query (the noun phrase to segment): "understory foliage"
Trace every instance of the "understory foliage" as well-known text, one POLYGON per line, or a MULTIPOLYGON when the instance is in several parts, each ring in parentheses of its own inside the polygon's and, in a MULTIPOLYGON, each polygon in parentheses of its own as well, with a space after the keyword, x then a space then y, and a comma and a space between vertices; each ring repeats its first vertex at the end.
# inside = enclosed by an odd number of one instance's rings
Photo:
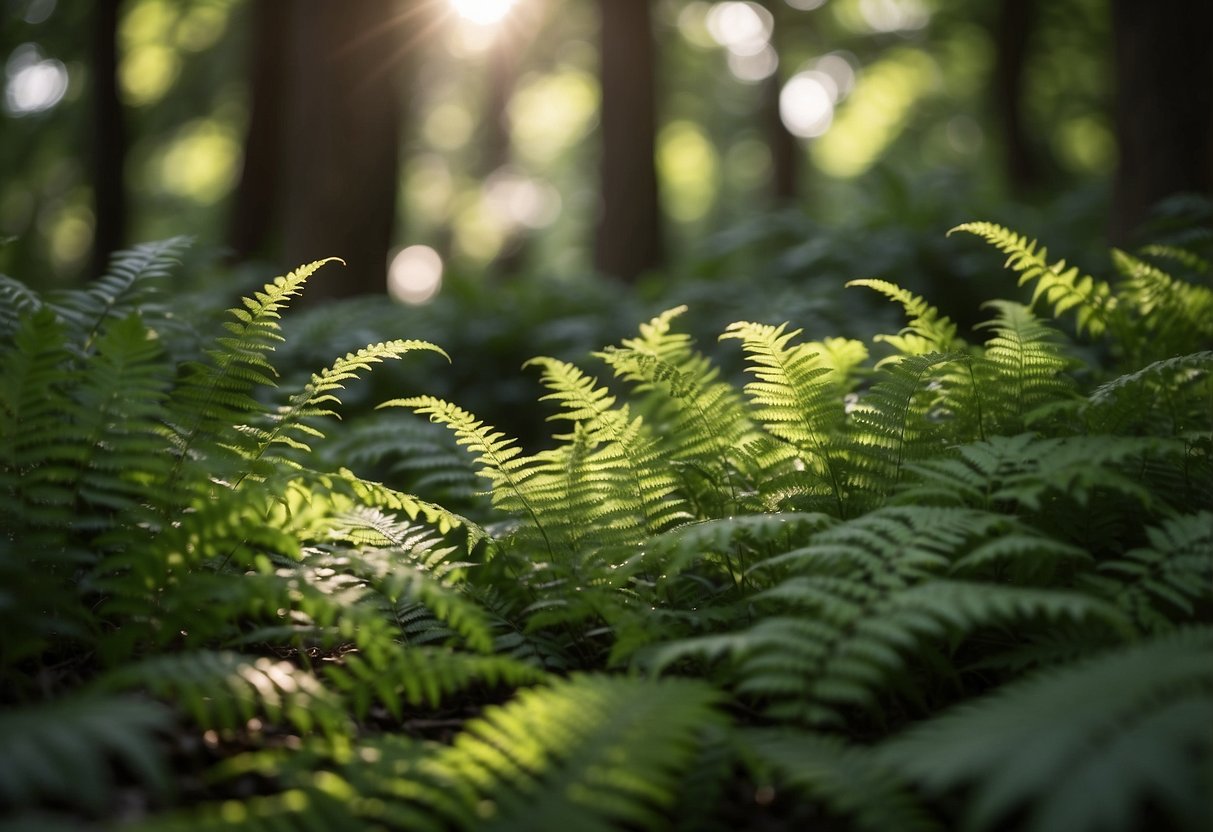
POLYGON ((926 299, 880 278, 850 284, 902 307, 906 327, 865 342, 761 322, 735 322, 720 335, 743 355, 748 378, 732 382, 678 329, 683 307, 659 315, 582 367, 550 356, 530 361, 555 428, 549 447, 533 452, 457 404, 414 390, 381 405, 440 424, 469 453, 463 467, 407 421, 336 422, 345 387, 387 360, 441 362, 442 349, 422 340, 386 340, 347 354, 283 390, 273 358, 281 315, 325 261, 276 279, 229 311, 221 332, 197 331, 166 283, 185 240, 145 245, 115 258, 109 275, 85 290, 42 296, 0 276, 0 828, 268 829, 547 830, 801 828, 815 822, 855 830, 1207 830, 1213 816, 1213 298, 1206 263, 1173 248, 1114 253, 1115 278, 1088 277, 1007 228, 975 222, 958 227, 1000 249, 1030 295, 986 303, 987 321, 965 334, 926 299), (359 476, 389 454, 423 475, 411 489, 359 476), (491 503, 485 523, 467 508, 469 465, 491 503), (1184 282, 1166 270, 1177 262, 1200 278, 1184 282))

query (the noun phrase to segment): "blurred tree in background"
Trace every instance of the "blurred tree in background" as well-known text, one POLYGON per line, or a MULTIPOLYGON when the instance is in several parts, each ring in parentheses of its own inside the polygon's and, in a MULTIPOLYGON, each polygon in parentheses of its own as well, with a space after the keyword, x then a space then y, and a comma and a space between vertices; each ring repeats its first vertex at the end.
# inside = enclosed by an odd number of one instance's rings
POLYGON ((390 272, 399 297, 426 298, 444 273, 611 274, 628 280, 664 262, 674 269, 714 246, 715 235, 765 215, 773 205, 792 208, 826 227, 874 210, 915 226, 931 180, 947 175, 965 186, 948 190, 968 218, 989 205, 1074 206, 1073 194, 1085 192, 1089 224, 1125 240, 1158 200, 1178 192, 1213 192, 1213 10, 1202 0, 1155 4, 1100 0, 976 4, 953 0, 765 0, 761 3, 696 0, 408 0, 105 0, 90 4, 45 0, 3 0, 4 102, 0 135, 0 237, 0 268, 51 287, 83 280, 114 246, 187 232, 215 251, 284 267, 322 255, 340 254, 351 266, 327 287, 334 295, 382 291, 390 272))

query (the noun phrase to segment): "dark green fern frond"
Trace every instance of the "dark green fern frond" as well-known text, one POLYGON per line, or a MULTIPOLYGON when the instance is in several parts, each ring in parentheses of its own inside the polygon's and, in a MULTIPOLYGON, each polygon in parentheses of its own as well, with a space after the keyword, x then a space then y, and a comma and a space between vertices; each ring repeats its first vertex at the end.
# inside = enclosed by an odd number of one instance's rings
POLYGON ((1138 623, 1143 630, 1159 632, 1172 630, 1178 622, 1193 620, 1199 608, 1208 608, 1213 602, 1213 512, 1203 511, 1194 514, 1177 516, 1146 530, 1149 545, 1131 550, 1121 558, 1100 563, 1099 575, 1089 578, 1095 589, 1111 599, 1138 623))
POLYGON ((869 288, 902 305, 909 320, 908 326, 896 335, 877 335, 875 340, 888 343, 901 355, 907 356, 950 352, 963 349, 965 343, 957 337, 957 326, 950 319, 940 314, 939 310, 924 299, 888 281, 876 279, 860 279, 847 282, 846 287, 859 286, 869 288))
POLYGON ((993 331, 993 336, 985 343, 983 357, 974 364, 977 383, 983 394, 983 415, 991 432, 1017 433, 1030 423, 1034 411, 1072 396, 1073 384, 1064 374, 1074 366, 1075 361, 1064 354, 1059 332, 1038 318, 1026 306, 1006 301, 990 301, 983 306, 997 310, 995 318, 978 326, 993 331))
POLYGON ((1110 327, 1117 302, 1108 283, 1080 273, 1078 266, 1067 267, 1065 260, 1049 263, 1047 249, 1026 237, 997 224, 985 222, 973 222, 960 225, 950 230, 949 235, 958 232, 974 234, 1008 255, 1005 266, 1020 274, 1019 285, 1035 283, 1030 306, 1042 299, 1051 309, 1054 317, 1059 317, 1071 310, 1075 311, 1078 333, 1088 332, 1093 336, 1100 336, 1110 327))
POLYGON ((287 662, 223 651, 190 651, 176 655, 164 655, 125 665, 106 674, 95 684, 103 691, 143 689, 159 698, 179 704, 201 728, 230 730, 243 729, 253 718, 260 718, 272 725, 290 725, 304 733, 317 729, 335 735, 347 733, 349 728, 343 702, 339 696, 324 686, 314 675, 287 662))
POLYGON ((89 351, 108 319, 125 317, 138 310, 146 316, 153 314, 152 298, 164 288, 159 285, 169 274, 170 268, 178 263, 177 258, 192 241, 187 237, 176 237, 161 241, 143 244, 113 254, 107 272, 83 289, 64 292, 47 298, 47 302, 72 329, 75 343, 84 351, 89 351))
POLYGON ((1147 432, 1154 435, 1185 436, 1195 438, 1209 435, 1213 429, 1213 351, 1208 350, 1160 360, 1107 382, 1093 391, 1083 412, 1092 427, 1101 431, 1126 433, 1147 432))
POLYGON ((735 741, 744 760, 756 776, 775 783, 777 794, 787 789, 824 806, 832 816, 845 819, 857 829, 869 832, 911 832, 940 829, 939 825, 902 780, 864 748, 852 745, 835 736, 779 729, 753 729, 738 732, 735 741))
MULTIPOLYGON (((1153 458, 1183 458, 1183 444, 1160 439, 1111 436, 1076 436, 1061 438, 1039 438, 1028 433, 1010 437, 1000 437, 956 447, 956 456, 942 456, 909 465, 917 479, 898 494, 898 501, 908 504, 930 503, 990 508, 1021 506, 1035 512, 1065 501, 1067 505, 1089 506, 1094 495, 1120 494, 1138 506, 1153 506, 1156 496, 1141 484, 1137 475, 1144 461, 1153 458)), ((1065 520, 1072 525, 1073 515, 1065 520)))
POLYGON ((648 659, 656 670, 693 657, 731 660, 727 675, 738 694, 763 702, 770 716, 810 725, 838 724, 847 710, 857 708, 878 712, 879 697, 894 687, 914 687, 906 668, 936 655, 950 642, 987 627, 1029 622, 1094 620, 1125 631, 1128 626, 1111 605, 1074 593, 943 579, 955 561, 1008 526, 1003 516, 981 512, 888 507, 816 533, 807 546, 770 559, 756 569, 776 569, 790 575, 754 598, 768 613, 752 626, 737 632, 695 638, 660 646, 648 659))
POLYGON ((586 832, 607 832, 623 825, 635 829, 664 829, 671 822, 664 812, 677 801, 680 779, 694 761, 702 731, 721 721, 714 707, 719 696, 709 685, 683 680, 650 681, 641 679, 582 675, 547 687, 524 690, 506 705, 487 709, 483 716, 469 723, 450 748, 439 754, 440 763, 458 778, 474 784, 481 795, 483 830, 582 830, 586 832))
POLYGON ((120 766, 142 784, 163 793, 169 788, 161 739, 172 724, 170 711, 154 702, 133 697, 83 696, 28 707, 7 709, 0 716, 0 808, 10 811, 54 806, 79 808, 94 814, 113 807, 115 769, 120 766))
POLYGON ((24 320, 43 307, 44 302, 38 293, 28 287, 24 283, 0 273, 0 343, 8 342, 24 320))
POLYGON ((1045 670, 919 725, 877 748, 878 758, 937 795, 969 787, 960 819, 966 829, 1000 829, 1013 816, 1016 827, 1035 832, 1127 832, 1144 824, 1197 832, 1213 822, 1208 786, 1213 763, 1213 630, 1204 626, 1114 650, 1065 668, 1045 670))

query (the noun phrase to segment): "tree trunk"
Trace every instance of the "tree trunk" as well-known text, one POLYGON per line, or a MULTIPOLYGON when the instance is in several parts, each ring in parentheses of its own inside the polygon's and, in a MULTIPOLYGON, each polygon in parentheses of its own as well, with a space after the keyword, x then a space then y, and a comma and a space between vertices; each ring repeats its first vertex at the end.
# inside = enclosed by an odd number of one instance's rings
POLYGON ((1114 187, 1110 237, 1115 244, 1126 244, 1157 201, 1179 193, 1213 194, 1213 4, 1206 0, 1160 0, 1148 4, 1134 0, 1112 0, 1117 95, 1116 120, 1120 159, 1114 187))
POLYGON ((241 178, 232 209, 229 241, 234 257, 264 256, 286 269, 327 256, 340 256, 348 265, 310 286, 308 300, 384 292, 386 261, 395 230, 402 103, 399 81, 402 57, 411 44, 397 0, 363 0, 351 5, 317 0, 256 0, 252 7, 251 82, 252 103, 241 178))
MULTIPOLYGON (((781 59, 779 67, 763 83, 763 121, 772 163, 771 176, 771 197, 776 207, 784 207, 794 203, 801 197, 801 158, 804 151, 800 140, 789 131, 783 121, 780 110, 780 96, 785 80, 781 59)), ((786 26, 791 23, 784 9, 782 0, 765 4, 773 19, 772 46, 782 58, 784 45, 787 41, 786 26)))
POLYGON ((95 223, 90 271, 92 277, 99 277, 106 273, 110 254, 126 245, 127 221, 127 205, 124 177, 126 142, 124 115, 117 84, 117 30, 122 0, 97 0, 94 10, 94 23, 92 30, 92 166, 95 223))
POLYGON ((601 272, 628 282, 663 263, 663 253, 655 158, 656 100, 655 81, 655 43, 651 25, 649 0, 600 0, 601 30, 600 70, 602 95, 601 116, 601 203, 596 232, 595 266, 601 272))
POLYGON ((1005 179, 1012 192, 1020 196, 1034 192, 1039 187, 1042 173, 1037 153, 1024 122, 1024 75, 1031 37, 1037 15, 1036 0, 1001 0, 994 34, 996 47, 994 75, 994 112, 1001 129, 1004 170, 1005 179))
POLYGON ((234 258, 240 260, 255 256, 270 256, 275 246, 275 221, 279 214, 284 127, 283 103, 287 89, 287 65, 282 51, 276 47, 282 31, 291 31, 295 4, 292 0, 257 0, 251 4, 250 85, 250 117, 246 135, 242 170, 231 211, 228 241, 234 258))

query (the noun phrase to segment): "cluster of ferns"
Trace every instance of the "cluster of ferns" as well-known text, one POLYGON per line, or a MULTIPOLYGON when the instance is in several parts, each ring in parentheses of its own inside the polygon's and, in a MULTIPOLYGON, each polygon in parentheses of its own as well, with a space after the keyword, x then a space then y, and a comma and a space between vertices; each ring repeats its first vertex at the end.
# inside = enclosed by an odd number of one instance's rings
MULTIPOLYGON (((443 349, 422 340, 387 340, 346 355, 289 390, 272 362, 283 312, 323 261, 274 280, 227 313, 218 334, 189 325, 168 282, 185 240, 144 245, 115 257, 109 275, 85 289, 44 295, 0 278, 0 829, 186 830, 696 830, 829 828, 863 830, 1208 830, 1213 817, 1213 300, 1208 265, 1187 251, 1157 246, 1114 254, 1108 281, 1055 261, 1035 242, 991 223, 961 225, 1003 252, 1025 291, 1022 301, 990 301, 987 322, 965 336, 927 300, 879 279, 853 281, 904 308, 905 328, 867 341, 809 337, 791 324, 733 323, 720 337, 744 356, 746 379, 730 382, 678 327, 683 308, 670 309, 580 366, 545 356, 532 361, 555 427, 550 445, 536 454, 453 402, 419 394, 382 403, 396 418, 335 421, 346 385, 386 361, 431 361, 438 373, 443 349), (488 516, 358 474, 323 442, 408 457, 418 416, 449 429, 490 503, 488 516)), ((431 484, 458 467, 434 456, 431 484)))

